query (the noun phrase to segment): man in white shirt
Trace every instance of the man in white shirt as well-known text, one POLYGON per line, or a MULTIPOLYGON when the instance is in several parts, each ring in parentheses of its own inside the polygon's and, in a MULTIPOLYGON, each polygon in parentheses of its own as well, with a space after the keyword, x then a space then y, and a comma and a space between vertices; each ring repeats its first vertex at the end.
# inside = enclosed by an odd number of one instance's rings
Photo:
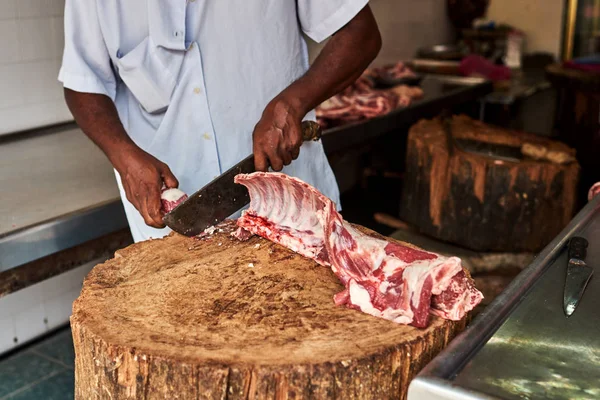
POLYGON ((381 38, 367 0, 132 0, 65 0, 65 47, 59 79, 64 84, 66 101, 76 121, 87 136, 99 146, 112 163, 134 241, 165 236, 169 232, 162 220, 160 193, 163 184, 193 193, 253 152, 257 170, 282 171, 310 183, 339 205, 339 189, 320 142, 301 143, 300 121, 314 118, 314 107, 353 82, 376 56, 381 46, 381 38), (332 36, 310 68, 303 33, 318 42, 332 36))

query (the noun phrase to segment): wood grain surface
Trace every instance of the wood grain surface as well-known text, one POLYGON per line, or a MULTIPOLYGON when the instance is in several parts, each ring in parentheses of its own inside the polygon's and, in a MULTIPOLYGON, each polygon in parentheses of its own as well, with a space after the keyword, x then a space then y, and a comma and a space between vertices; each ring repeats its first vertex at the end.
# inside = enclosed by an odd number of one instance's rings
POLYGON ((71 319, 76 355, 76 399, 309 399, 404 399, 410 379, 459 332, 464 328, 466 321, 452 322, 433 317, 428 329, 419 329, 375 318, 354 310, 334 306, 333 295, 344 288, 330 270, 267 240, 256 237, 242 243, 229 235, 234 226, 230 222, 212 236, 201 241, 173 234, 163 239, 138 243, 117 252, 115 258, 95 267, 87 277, 80 297, 75 302, 71 319))

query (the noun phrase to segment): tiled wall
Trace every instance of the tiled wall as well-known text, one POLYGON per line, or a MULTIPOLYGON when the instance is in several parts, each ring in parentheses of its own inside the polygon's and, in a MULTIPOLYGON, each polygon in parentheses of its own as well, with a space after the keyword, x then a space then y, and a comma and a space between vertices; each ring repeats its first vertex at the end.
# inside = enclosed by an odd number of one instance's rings
POLYGON ((63 24, 64 0, 0 0, 0 135, 13 132, 66 121, 72 118, 63 100, 61 86, 57 79, 63 48, 63 24))
MULTIPOLYGON (((378 24, 383 40, 383 47, 378 57, 374 62, 375 66, 413 58, 418 48, 452 42, 454 37, 453 29, 446 15, 446 0, 371 0, 370 4, 378 24)), ((315 57, 324 44, 317 45, 313 43, 309 43, 311 58, 315 57)))

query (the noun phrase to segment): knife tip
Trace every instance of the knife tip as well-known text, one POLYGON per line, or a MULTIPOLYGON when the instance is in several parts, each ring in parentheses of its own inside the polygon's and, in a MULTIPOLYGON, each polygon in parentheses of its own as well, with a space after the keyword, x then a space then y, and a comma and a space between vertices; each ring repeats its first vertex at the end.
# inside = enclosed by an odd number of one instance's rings
POLYGON ((572 304, 566 304, 564 308, 564 312, 567 318, 569 318, 573 314, 575 310, 575 306, 572 304))

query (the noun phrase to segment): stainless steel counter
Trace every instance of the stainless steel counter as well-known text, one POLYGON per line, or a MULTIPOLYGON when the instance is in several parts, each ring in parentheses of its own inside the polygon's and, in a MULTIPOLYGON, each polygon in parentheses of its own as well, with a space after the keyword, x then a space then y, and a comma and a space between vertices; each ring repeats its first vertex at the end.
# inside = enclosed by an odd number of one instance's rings
POLYGON ((452 399, 600 399, 600 306, 600 270, 596 269, 579 306, 573 316, 566 318, 563 311, 563 291, 566 273, 567 254, 565 243, 574 235, 586 237, 590 244, 586 262, 597 269, 600 264, 600 196, 582 210, 570 224, 504 292, 443 352, 431 362, 410 385, 408 400, 452 399))
POLYGON ((74 124, 70 124, 0 140, 0 272, 117 230, 127 226, 112 168, 107 159, 74 124))

